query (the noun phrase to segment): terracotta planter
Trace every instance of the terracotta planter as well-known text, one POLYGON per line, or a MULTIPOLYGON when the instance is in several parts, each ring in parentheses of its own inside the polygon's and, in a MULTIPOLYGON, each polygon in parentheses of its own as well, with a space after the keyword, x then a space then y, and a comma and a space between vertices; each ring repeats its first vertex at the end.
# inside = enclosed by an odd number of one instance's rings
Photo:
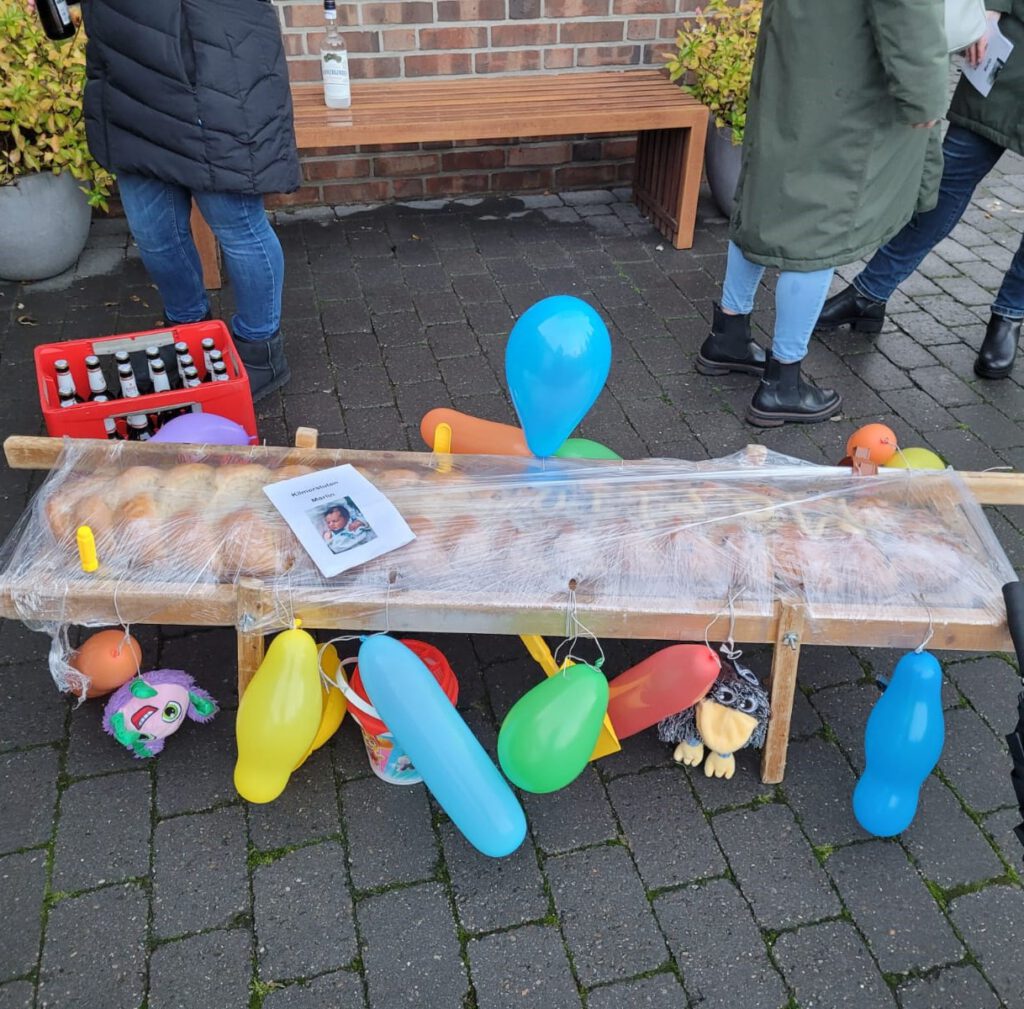
POLYGON ((705 169, 712 196, 719 210, 727 217, 731 218, 734 206, 734 199, 740 172, 742 153, 742 145, 733 145, 731 127, 716 127, 711 119, 705 151, 705 169))

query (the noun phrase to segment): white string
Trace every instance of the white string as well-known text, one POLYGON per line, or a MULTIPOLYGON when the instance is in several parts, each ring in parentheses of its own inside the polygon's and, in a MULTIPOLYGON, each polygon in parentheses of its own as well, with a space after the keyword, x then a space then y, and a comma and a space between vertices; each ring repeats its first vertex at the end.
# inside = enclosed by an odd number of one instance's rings
POLYGON ((573 652, 579 640, 581 631, 594 642, 599 653, 599 659, 593 665, 598 669, 602 668, 605 661, 605 654, 599 639, 579 618, 576 591, 574 585, 578 579, 572 579, 569 585, 566 612, 565 637, 556 648, 553 655, 554 663, 560 667, 565 663, 570 661, 582 664, 592 664, 573 652), (564 659, 559 658, 561 651, 568 644, 568 650, 564 659))
POLYGON ((710 652, 712 650, 709 639, 710 630, 719 617, 725 612, 727 607, 729 618, 729 626, 726 639, 718 649, 729 659, 734 662, 742 656, 742 651, 736 647, 734 638, 736 616, 734 606, 735 602, 743 592, 743 586, 740 586, 730 592, 725 607, 719 608, 705 628, 704 641, 710 652))
POLYGON ((922 596, 918 595, 917 599, 926 609, 928 616, 928 632, 922 643, 915 648, 915 653, 921 654, 934 635, 934 625, 931 610, 927 603, 922 596))

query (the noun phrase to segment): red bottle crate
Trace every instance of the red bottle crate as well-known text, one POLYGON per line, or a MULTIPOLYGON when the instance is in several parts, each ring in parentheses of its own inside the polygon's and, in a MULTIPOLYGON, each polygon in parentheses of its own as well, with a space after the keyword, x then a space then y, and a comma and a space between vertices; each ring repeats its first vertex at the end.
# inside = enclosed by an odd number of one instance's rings
POLYGON ((136 333, 40 345, 35 348, 35 367, 41 407, 48 435, 106 439, 104 419, 114 417, 120 435, 126 435, 126 417, 130 414, 160 415, 170 410, 212 413, 230 419, 245 428, 253 444, 257 443, 257 430, 248 377, 226 325, 219 319, 136 333), (141 390, 149 385, 144 353, 148 346, 170 347, 163 354, 170 375, 175 367, 173 344, 179 341, 186 342, 203 384, 195 389, 176 388, 160 393, 151 392, 132 399, 121 398, 112 357, 117 350, 128 350, 141 390), (105 403, 86 402, 67 407, 60 407, 54 363, 61 359, 67 360, 79 396, 86 400, 90 391, 84 359, 91 355, 99 356, 110 391, 119 395, 105 403), (227 381, 207 382, 201 341, 210 336, 222 354, 229 376, 227 381))

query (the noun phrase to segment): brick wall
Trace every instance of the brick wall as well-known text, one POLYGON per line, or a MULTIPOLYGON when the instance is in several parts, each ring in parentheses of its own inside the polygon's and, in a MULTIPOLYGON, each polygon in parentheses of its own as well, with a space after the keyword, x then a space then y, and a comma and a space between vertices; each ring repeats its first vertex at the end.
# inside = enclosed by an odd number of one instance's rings
MULTIPOLYGON (((661 64, 660 52, 667 51, 683 18, 692 12, 694 0, 414 0, 338 2, 338 14, 349 51, 352 79, 413 79, 425 77, 531 73, 661 64)), ((474 142, 362 147, 342 154, 318 150, 303 157, 304 186, 294 194, 275 198, 275 205, 360 203, 490 192, 558 191, 629 183, 635 137, 602 135, 592 137, 485 139, 474 142)), ((316 0, 277 0, 292 80, 320 81, 319 45, 323 34, 322 4, 316 0)))

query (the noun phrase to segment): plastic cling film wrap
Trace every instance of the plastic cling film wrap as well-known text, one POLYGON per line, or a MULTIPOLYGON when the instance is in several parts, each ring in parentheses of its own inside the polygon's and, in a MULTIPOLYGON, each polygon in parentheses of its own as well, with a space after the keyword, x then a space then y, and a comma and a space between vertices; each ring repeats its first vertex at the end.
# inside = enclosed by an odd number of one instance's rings
POLYGON ((584 624, 588 611, 715 614, 732 602, 737 613, 768 616, 779 600, 805 603, 811 616, 869 617, 880 608, 925 603, 931 610, 985 610, 997 625, 1004 616, 1001 587, 1014 573, 970 492, 954 472, 891 472, 868 478, 759 451, 701 463, 674 460, 606 461, 315 451, 258 447, 237 449, 70 441, 4 550, 0 595, 6 611, 35 626, 110 625, 119 623, 242 624, 243 631, 273 631, 290 626, 293 616, 346 606, 354 626, 385 626, 384 613, 412 603, 437 611, 564 611, 571 580, 584 624), (267 484, 348 462, 392 500, 418 538, 405 546, 333 578, 323 578, 261 489, 267 484), (84 522, 94 531, 100 567, 94 574, 81 571, 74 536, 84 522), (238 596, 247 579, 258 579, 260 606, 241 609, 238 596))

